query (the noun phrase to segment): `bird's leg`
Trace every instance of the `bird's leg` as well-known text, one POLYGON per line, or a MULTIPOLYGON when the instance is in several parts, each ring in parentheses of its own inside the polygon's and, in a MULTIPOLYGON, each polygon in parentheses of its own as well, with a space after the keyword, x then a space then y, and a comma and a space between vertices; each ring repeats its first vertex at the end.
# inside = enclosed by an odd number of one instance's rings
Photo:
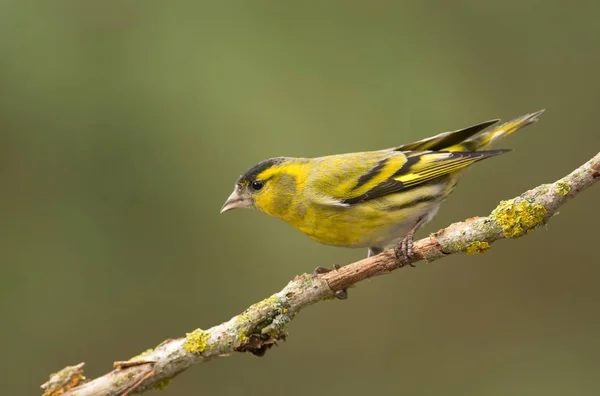
POLYGON ((379 247, 370 247, 368 250, 368 256, 366 257, 371 257, 379 254, 385 250, 379 247))
POLYGON ((407 263, 412 267, 416 266, 408 261, 412 258, 413 253, 412 248, 413 250, 414 236, 415 232, 424 224, 426 223, 425 217, 421 217, 413 227, 409 231, 405 236, 400 243, 395 249, 396 257, 399 263, 399 267, 403 267, 407 263), (406 260, 406 262, 402 261, 406 260))
MULTIPOLYGON (((344 290, 339 290, 335 292, 334 293, 334 297, 341 300, 346 299, 348 298, 348 294, 347 289, 342 289, 344 290)), ((332 269, 327 268, 320 266, 314 269, 313 274, 315 275, 324 274, 333 271, 332 269)), ((338 264, 334 264, 333 269, 337 271, 340 267, 341 268, 338 264)))

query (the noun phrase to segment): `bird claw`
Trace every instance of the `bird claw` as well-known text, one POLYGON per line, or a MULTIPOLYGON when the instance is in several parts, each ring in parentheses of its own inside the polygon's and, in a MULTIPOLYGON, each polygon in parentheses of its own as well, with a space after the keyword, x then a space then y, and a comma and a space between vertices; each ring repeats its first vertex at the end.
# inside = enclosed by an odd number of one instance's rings
POLYGON ((333 293, 335 298, 340 300, 344 300, 348 298, 348 294, 347 289, 342 289, 344 290, 339 290, 333 293))
MULTIPOLYGON (((315 268, 313 272, 314 275, 318 275, 328 273, 334 270, 338 271, 341 267, 337 264, 334 264, 334 269, 330 269, 325 267, 320 266, 315 268)), ((347 289, 342 289, 344 290, 339 290, 334 292, 334 297, 340 300, 344 300, 348 298, 348 294, 347 289)))
POLYGON ((407 265, 413 267, 416 265, 410 262, 413 256, 413 239, 408 235, 406 235, 394 250, 396 258, 397 259, 399 268, 401 268, 407 265))
POLYGON ((426 221, 425 217, 421 217, 413 227, 404 237, 395 249, 394 249, 399 268, 401 268, 407 265, 414 267, 416 266, 411 262, 413 255, 414 234, 426 221))
POLYGON ((341 268, 338 264, 334 264, 334 268, 333 270, 325 267, 320 266, 316 267, 314 271, 313 272, 314 275, 324 274, 330 272, 334 270, 338 270, 341 268))

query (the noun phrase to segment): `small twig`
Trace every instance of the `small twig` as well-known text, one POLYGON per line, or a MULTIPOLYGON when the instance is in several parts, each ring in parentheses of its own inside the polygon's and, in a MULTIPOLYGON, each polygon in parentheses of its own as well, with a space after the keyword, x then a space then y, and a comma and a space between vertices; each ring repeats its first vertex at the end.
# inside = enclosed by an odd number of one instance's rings
POLYGON ((137 389, 144 381, 150 378, 154 375, 154 369, 142 376, 137 382, 124 392, 120 395, 122 396, 126 396, 137 389))
POLYGON ((68 366, 58 372, 51 375, 48 381, 41 386, 44 391, 43 396, 58 396, 82 383, 87 379, 83 375, 83 368, 84 364, 83 362, 73 366, 68 366))
POLYGON ((152 365, 156 363, 156 361, 152 360, 129 360, 127 361, 117 361, 113 363, 113 367, 117 369, 122 369, 135 366, 146 364, 152 364, 152 365))
MULTIPOLYGON (((64 388, 60 394, 71 396, 112 396, 140 393, 153 387, 162 388, 171 379, 194 364, 208 361, 216 357, 229 355, 235 352, 250 352, 258 356, 263 355, 271 346, 286 338, 286 326, 301 309, 323 300, 333 298, 335 293, 348 288, 365 279, 391 272, 399 267, 393 250, 387 250, 381 254, 356 262, 322 275, 305 274, 297 276, 281 291, 251 306, 242 313, 223 323, 206 330, 196 329, 184 337, 163 342, 153 350, 149 350, 127 362, 118 362, 114 370, 92 381, 70 388, 64 388)), ((415 243, 413 249, 414 255, 405 265, 423 260, 430 262, 454 253, 476 253, 486 251, 495 240, 519 238, 548 221, 560 207, 583 190, 600 180, 600 152, 593 158, 565 177, 553 183, 539 186, 511 200, 501 202, 487 217, 472 218, 449 226, 415 243)))

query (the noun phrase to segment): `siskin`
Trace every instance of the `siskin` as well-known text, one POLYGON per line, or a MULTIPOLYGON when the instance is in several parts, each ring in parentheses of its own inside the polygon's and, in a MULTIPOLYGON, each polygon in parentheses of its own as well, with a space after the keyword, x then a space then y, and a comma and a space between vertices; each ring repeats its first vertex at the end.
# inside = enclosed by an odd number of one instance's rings
POLYGON ((415 142, 384 150, 343 154, 314 158, 300 158, 278 157, 265 160, 252 167, 238 179, 234 190, 221 209, 221 213, 237 208, 253 208, 283 220, 318 242, 329 245, 357 248, 368 248, 368 256, 376 255, 391 246, 398 246, 398 251, 406 257, 412 256, 413 237, 415 232, 434 217, 442 203, 453 191, 464 169, 476 162, 511 150, 484 150, 496 141, 536 121, 542 110, 491 128, 500 120, 492 120, 452 132, 447 132, 415 142))

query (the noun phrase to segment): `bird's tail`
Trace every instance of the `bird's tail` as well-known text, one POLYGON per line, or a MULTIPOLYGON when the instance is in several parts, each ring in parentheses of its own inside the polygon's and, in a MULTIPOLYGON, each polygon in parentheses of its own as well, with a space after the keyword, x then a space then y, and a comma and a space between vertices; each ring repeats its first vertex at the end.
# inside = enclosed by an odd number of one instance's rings
POLYGON ((536 112, 528 114, 522 116, 485 131, 480 132, 461 142, 447 148, 445 149, 448 151, 468 151, 483 150, 489 147, 496 141, 510 135, 520 129, 537 121, 539 116, 545 111, 543 109, 536 112))
POLYGON ((484 122, 465 128, 450 132, 446 132, 421 140, 396 147, 394 150, 399 151, 475 151, 485 149, 497 140, 513 133, 520 129, 537 121, 539 116, 545 111, 541 110, 536 112, 524 115, 513 120, 502 124, 498 126, 494 126, 499 120, 492 120, 484 122))

